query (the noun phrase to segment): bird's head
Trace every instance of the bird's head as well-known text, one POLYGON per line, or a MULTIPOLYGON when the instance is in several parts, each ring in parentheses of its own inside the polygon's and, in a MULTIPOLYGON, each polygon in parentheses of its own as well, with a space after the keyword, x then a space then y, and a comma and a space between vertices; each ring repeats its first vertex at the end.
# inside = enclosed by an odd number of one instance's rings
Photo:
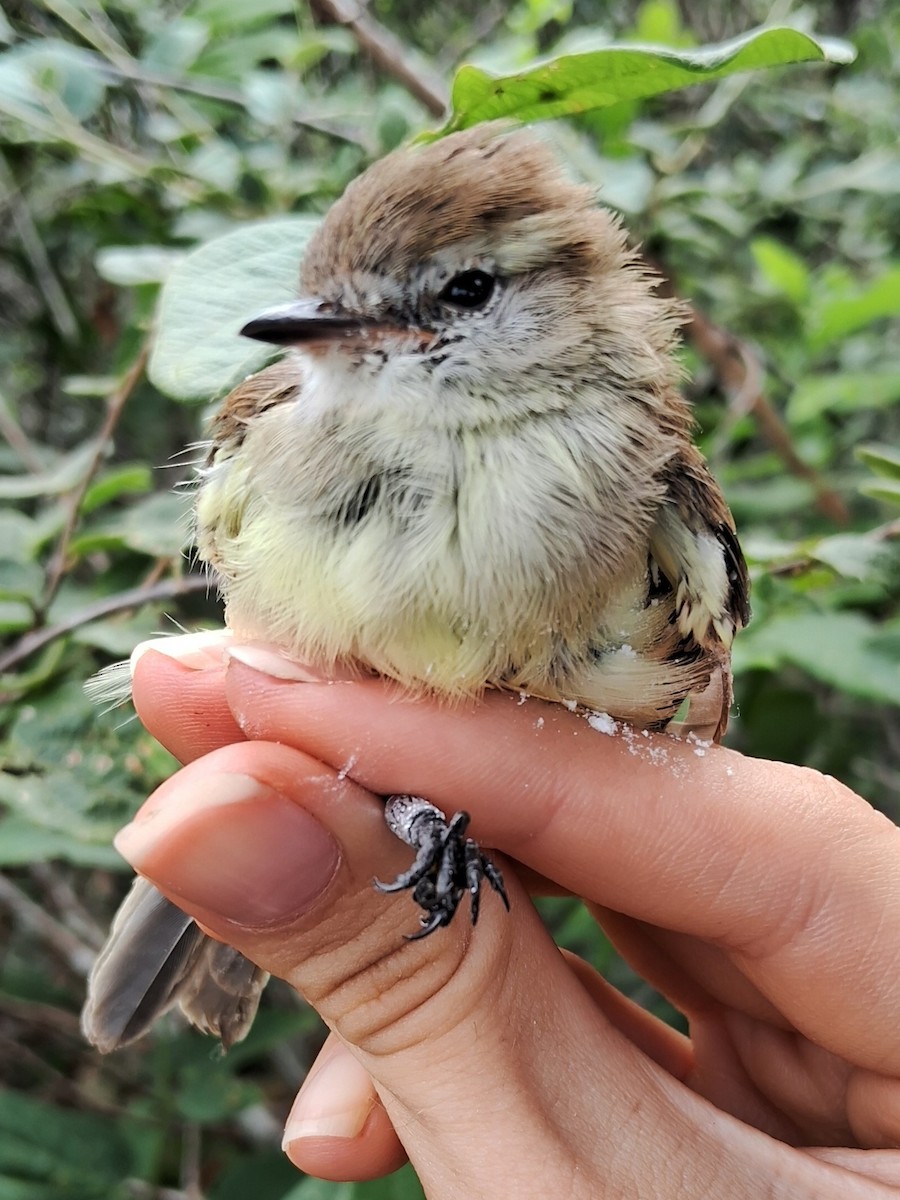
POLYGON ((678 372, 671 357, 678 310, 655 293, 654 282, 630 248, 618 219, 596 206, 592 189, 567 180, 550 146, 530 133, 483 125, 424 146, 401 149, 382 159, 352 183, 329 211, 307 248, 301 272, 301 299, 261 314, 241 331, 249 337, 301 350, 311 373, 336 405, 349 395, 366 394, 371 405, 432 406, 432 416, 452 425, 480 425, 567 407, 580 390, 600 387, 623 398, 632 391, 661 406, 678 372))

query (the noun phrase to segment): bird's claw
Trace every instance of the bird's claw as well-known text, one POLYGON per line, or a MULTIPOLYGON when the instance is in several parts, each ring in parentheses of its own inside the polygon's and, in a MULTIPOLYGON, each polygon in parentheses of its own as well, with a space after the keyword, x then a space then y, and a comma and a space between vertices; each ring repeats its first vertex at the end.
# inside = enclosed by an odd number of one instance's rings
POLYGON ((417 852, 411 868, 389 883, 375 880, 377 890, 388 893, 411 889, 413 898, 423 910, 420 930, 408 936, 408 940, 417 940, 450 923, 466 893, 471 897, 471 924, 477 923, 482 882, 486 880, 509 910, 509 902, 500 871, 466 832, 470 818, 466 812, 458 812, 449 821, 441 811, 422 798, 406 795, 395 795, 388 799, 384 817, 392 832, 417 852))

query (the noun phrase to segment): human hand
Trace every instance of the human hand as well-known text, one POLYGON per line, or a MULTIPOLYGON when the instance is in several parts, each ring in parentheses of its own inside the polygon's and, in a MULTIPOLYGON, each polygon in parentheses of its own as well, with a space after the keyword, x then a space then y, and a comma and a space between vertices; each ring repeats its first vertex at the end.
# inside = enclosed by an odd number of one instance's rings
POLYGON ((728 750, 628 731, 606 736, 563 708, 499 693, 457 710, 396 698, 382 681, 303 682, 294 664, 260 647, 232 647, 223 666, 221 637, 156 642, 135 666, 134 699, 146 726, 188 766, 161 787, 121 838, 121 849, 136 868, 209 930, 292 984, 313 1003, 333 1031, 289 1118, 285 1145, 297 1166, 327 1178, 368 1178, 392 1170, 408 1153, 431 1200, 493 1195, 599 1197, 881 1197, 900 1192, 900 1044, 894 1025, 900 991, 895 950, 900 919, 900 832, 837 782, 803 769, 748 759, 728 750), (415 925, 415 906, 371 891, 372 876, 387 878, 407 865, 408 854, 385 829, 377 794, 419 792, 445 809, 471 811, 475 836, 525 866, 505 869, 513 914, 487 896, 476 932, 459 915, 450 928, 415 944, 402 939, 415 925), (586 965, 556 949, 527 900, 523 884, 541 876, 586 899, 631 963, 691 1018, 690 1042, 621 997, 586 965))

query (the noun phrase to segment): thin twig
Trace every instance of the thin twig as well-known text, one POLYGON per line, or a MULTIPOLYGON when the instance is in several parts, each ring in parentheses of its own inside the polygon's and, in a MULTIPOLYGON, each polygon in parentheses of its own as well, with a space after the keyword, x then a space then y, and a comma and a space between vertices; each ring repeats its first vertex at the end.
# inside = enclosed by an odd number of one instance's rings
POLYGON ((202 1160, 202 1129, 196 1122, 188 1121, 182 1125, 182 1138, 180 1172, 179 1182, 184 1195, 192 1200, 204 1200, 200 1181, 202 1160))
POLYGON ((60 586, 66 570, 69 547, 80 517, 82 503, 89 487, 101 464, 109 441, 114 432, 126 403, 143 375, 149 354, 150 341, 146 338, 137 357, 108 401, 106 417, 98 435, 91 460, 79 485, 71 495, 65 524, 48 566, 47 579, 40 612, 46 613, 60 586))
POLYGON ((792 473, 812 485, 819 510, 837 525, 846 525, 850 514, 841 496, 827 485, 819 473, 802 459, 795 448, 788 428, 762 392, 763 370, 751 347, 730 332, 716 325, 697 308, 691 306, 691 317, 685 328, 686 338, 715 371, 735 416, 751 412, 762 434, 792 473))
MULTIPOLYGON (((191 78, 164 71, 151 69, 136 61, 106 63, 97 55, 85 51, 85 57, 90 58, 99 72, 113 79, 188 94, 247 110, 247 94, 242 89, 229 87, 215 80, 200 76, 191 78)), ((356 145, 360 145, 360 137, 338 119, 317 118, 306 113, 295 113, 290 116, 293 124, 356 145)))
POLYGON ((32 268, 37 286, 43 297, 52 321, 64 342, 72 343, 77 339, 79 332, 78 321, 70 305, 27 205, 4 155, 0 152, 0 184, 8 196, 13 225, 32 268))
POLYGON ((82 903, 75 890, 56 864, 38 862, 30 865, 30 874, 40 886, 65 924, 73 933, 98 951, 106 941, 106 932, 94 919, 82 903))
POLYGON ((149 604, 168 601, 211 589, 207 575, 192 574, 163 581, 148 587, 138 587, 106 598, 75 613, 51 627, 34 630, 26 634, 0 658, 0 673, 6 672, 49 644, 93 622, 121 612, 139 608, 149 604))
POLYGON ((493 3, 487 5, 474 15, 470 26, 461 32, 464 40, 457 39, 456 43, 449 43, 442 50, 436 61, 436 65, 441 73, 449 72, 453 66, 473 50, 487 42, 506 18, 510 10, 507 3, 493 3))
POLYGON ((0 437, 5 439, 18 456, 28 471, 33 474, 39 474, 44 468, 44 464, 36 450, 14 415, 8 401, 4 395, 0 392, 0 437))
POLYGON ((6 993, 0 993, 0 1014, 47 1031, 68 1036, 81 1037, 78 1017, 74 1013, 51 1004, 30 999, 24 1000, 6 993))
POLYGON ((86 978, 96 957, 96 951, 85 944, 63 925, 46 913, 44 909, 13 884, 7 876, 0 874, 0 903, 10 910, 21 924, 37 934, 53 947, 75 972, 86 978))
POLYGON ((444 116, 449 98, 442 82, 423 66, 410 61, 408 48, 388 30, 368 14, 356 0, 311 0, 311 9, 321 20, 346 27, 352 32, 363 52, 382 70, 400 83, 435 117, 444 116))

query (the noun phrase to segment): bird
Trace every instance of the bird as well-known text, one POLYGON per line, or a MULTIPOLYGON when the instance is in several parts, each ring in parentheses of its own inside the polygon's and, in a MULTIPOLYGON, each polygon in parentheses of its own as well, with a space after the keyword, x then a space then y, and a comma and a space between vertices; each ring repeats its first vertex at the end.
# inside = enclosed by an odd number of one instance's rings
MULTIPOLYGON (((236 386, 219 407, 197 486, 195 531, 198 554, 214 573, 235 638, 271 642, 302 662, 394 680, 410 693, 456 702, 501 688, 605 715, 639 728, 721 739, 731 707, 730 645, 749 617, 748 574, 728 505, 694 441, 676 345, 684 310, 665 295, 617 216, 598 204, 594 188, 569 178, 548 140, 527 129, 491 123, 391 152, 352 182, 323 218, 303 255, 298 296, 249 320, 241 333, 285 349, 281 358, 236 386)), ((196 1026, 231 1045, 249 1029, 266 976, 237 952, 211 939, 146 881, 136 880, 92 972, 82 1024, 89 1041, 105 1052, 135 1039, 176 1002, 196 1026)), ((467 833, 467 814, 447 816, 422 797, 396 796, 386 802, 387 825, 416 851, 414 866, 382 890, 410 890, 422 910, 419 937, 446 926, 467 894, 475 917, 483 881, 506 902, 501 873, 467 833)))

